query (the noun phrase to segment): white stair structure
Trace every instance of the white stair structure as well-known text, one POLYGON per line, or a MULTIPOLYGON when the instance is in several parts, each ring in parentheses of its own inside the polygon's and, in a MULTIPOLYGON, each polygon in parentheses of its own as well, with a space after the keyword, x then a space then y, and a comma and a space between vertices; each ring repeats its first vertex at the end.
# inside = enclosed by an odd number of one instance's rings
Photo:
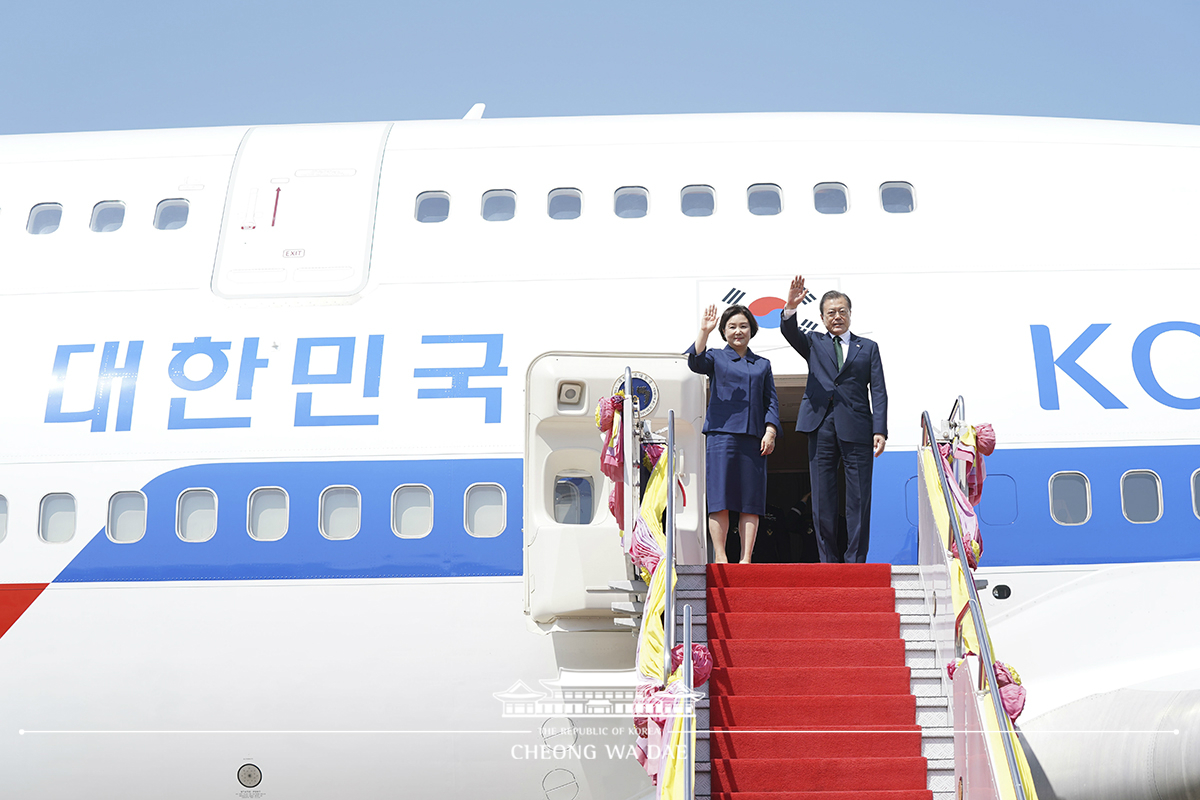
POLYGON ((892 586, 896 593, 896 610, 901 616, 901 634, 905 641, 905 662, 911 671, 910 685, 917 704, 917 724, 922 727, 922 754, 927 760, 927 787, 932 791, 934 800, 951 800, 954 796, 955 781, 953 723, 951 715, 951 688, 946 676, 945 665, 938 665, 932 627, 933 609, 927 607, 926 595, 921 585, 920 566, 892 566, 892 586))

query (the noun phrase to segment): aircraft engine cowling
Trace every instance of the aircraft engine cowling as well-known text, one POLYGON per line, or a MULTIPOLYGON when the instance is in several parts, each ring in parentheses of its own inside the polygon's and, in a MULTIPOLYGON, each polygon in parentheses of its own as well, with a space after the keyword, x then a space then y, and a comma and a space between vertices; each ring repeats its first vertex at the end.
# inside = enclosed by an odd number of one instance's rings
POLYGON ((1021 738, 1033 772, 1039 800, 1169 800, 1200 797, 1200 690, 1156 691, 1127 688, 1087 697, 1042 715, 1020 726, 1021 738))

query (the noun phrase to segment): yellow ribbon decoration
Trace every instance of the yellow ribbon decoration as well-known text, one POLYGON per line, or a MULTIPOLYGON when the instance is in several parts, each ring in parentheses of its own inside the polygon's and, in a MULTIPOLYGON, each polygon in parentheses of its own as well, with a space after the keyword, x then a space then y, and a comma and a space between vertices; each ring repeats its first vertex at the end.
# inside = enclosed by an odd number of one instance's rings
MULTIPOLYGON (((650 579, 646 600, 644 605, 638 652, 638 669, 644 675, 661 682, 665 636, 663 618, 666 596, 665 556, 659 563, 650 579)), ((665 553, 666 541, 661 519, 666 503, 670 482, 666 469, 667 459, 665 453, 657 462, 648 482, 641 508, 641 518, 653 536, 661 552, 665 553)), ((673 587, 677 579, 674 569, 670 569, 673 587)))
MULTIPOLYGON (((670 734, 667 738, 669 749, 660 779, 660 799, 665 800, 683 800, 686 782, 691 779, 694 790, 695 776, 687 774, 683 752, 684 737, 683 733, 684 715, 674 716, 670 734)), ((696 732, 694 724, 690 730, 691 748, 694 754, 696 745, 696 732)))

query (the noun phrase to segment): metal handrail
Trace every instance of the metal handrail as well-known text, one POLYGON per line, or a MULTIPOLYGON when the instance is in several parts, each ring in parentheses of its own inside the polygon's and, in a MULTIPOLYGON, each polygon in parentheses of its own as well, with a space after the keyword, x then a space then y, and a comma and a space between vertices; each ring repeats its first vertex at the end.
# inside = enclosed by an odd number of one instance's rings
POLYGON ((962 395, 959 395, 951 409, 948 419, 953 420, 957 411, 958 413, 960 421, 965 421, 966 417, 965 412, 965 401, 962 395))
MULTIPOLYGON (((965 401, 962 395, 959 395, 952 407, 947 419, 953 426, 957 412, 957 422, 964 424, 966 420, 965 409, 965 401)), ((955 479, 964 491, 967 489, 967 471, 965 465, 956 461, 955 466, 955 479)))
MULTIPOLYGON (((666 687, 671 674, 671 652, 674 645, 675 623, 675 591, 673 582, 675 530, 675 497, 674 493, 675 455, 674 409, 668 411, 667 452, 668 492, 664 533, 666 544, 663 564, 667 566, 664 612, 664 643, 662 684, 666 687)), ((634 483, 641 460, 636 438, 638 404, 633 392, 632 371, 628 365, 625 370, 625 394, 622 405, 625 458, 625 480, 629 489, 624 511, 626 536, 632 536, 636 518, 635 506, 639 506, 639 487, 634 483)))
MULTIPOLYGON (((950 491, 944 465, 937 449, 937 441, 928 411, 923 411, 922 416, 924 443, 934 449, 934 459, 955 542, 958 550, 958 558, 965 568, 968 593, 968 602, 981 653, 982 667, 988 677, 988 688, 998 725, 1003 727, 1005 734, 1012 733, 1010 720, 1002 705, 994 666, 995 660, 991 648, 980 602, 971 571, 967 566, 965 556, 966 550, 958 518, 956 505, 950 491)), ((1024 786, 1021 779, 1011 735, 1001 735, 1009 770, 1017 800, 1025 800, 1024 786)), ((951 414, 960 407, 966 408, 960 395, 951 414)))
POLYGON ((675 622, 675 594, 673 576, 674 566, 675 513, 674 490, 675 459, 674 410, 668 410, 667 452, 667 467, 668 479, 666 514, 666 523, 664 530, 666 545, 664 558, 667 571, 665 578, 666 582, 666 589, 664 613, 664 661, 663 686, 667 685, 671 672, 671 653, 674 644, 675 622))
MULTIPOLYGON (((674 572, 674 545, 676 533, 675 502, 675 413, 673 409, 668 411, 667 446, 667 458, 668 488, 666 512, 667 519, 665 527, 666 545, 665 565, 668 570, 666 577, 667 585, 666 604, 664 610, 664 641, 665 645, 664 688, 671 673, 671 653, 674 643, 676 595, 672 579, 674 572)), ((694 800, 694 756, 691 733, 694 719, 692 641, 692 606, 685 603, 683 614, 683 639, 682 676, 684 704, 683 732, 684 760, 684 785, 683 800, 694 800)))
POLYGON ((685 699, 685 712, 683 724, 684 752, 685 757, 684 768, 685 782, 683 800, 694 800, 694 755, 692 747, 692 727, 694 723, 695 707, 692 695, 694 681, 692 652, 692 608, 689 604, 684 607, 683 631, 684 657, 683 686, 685 699))
MULTIPOLYGON (((675 555, 674 550, 676 531, 675 504, 675 413, 672 408, 668 413, 667 440, 667 457, 668 489, 664 532, 666 543, 664 558, 660 565, 667 569, 664 621, 663 687, 667 687, 672 671, 671 667, 675 628, 675 589, 673 580, 675 555)), ((633 394, 632 369, 625 367, 625 394, 622 406, 624 447, 625 451, 625 480, 629 490, 624 510, 626 536, 632 536, 636 517, 635 504, 640 506, 638 488, 635 484, 641 460, 635 434, 638 410, 637 401, 633 394)), ((683 660, 684 718, 683 722, 685 769, 684 800, 694 800, 694 754, 691 741, 692 718, 687 712, 691 699, 694 678, 691 654, 692 610, 691 605, 684 605, 684 656, 683 660)))
POLYGON ((635 486, 634 455, 635 446, 634 433, 636 422, 636 400, 633 395, 632 386, 632 370, 626 366, 625 373, 625 392, 622 404, 622 433, 625 458, 625 483, 628 488, 624 510, 624 527, 626 542, 631 541, 635 519, 634 506, 638 499, 638 493, 635 486))

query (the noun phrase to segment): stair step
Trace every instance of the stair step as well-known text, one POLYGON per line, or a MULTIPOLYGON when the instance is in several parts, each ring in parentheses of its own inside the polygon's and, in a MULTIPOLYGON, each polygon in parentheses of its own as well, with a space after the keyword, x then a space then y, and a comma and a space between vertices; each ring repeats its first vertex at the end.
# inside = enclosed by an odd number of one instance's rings
POLYGON ((919 589, 893 589, 896 597, 895 606, 896 612, 903 614, 926 613, 926 600, 924 591, 919 589))
POLYGON ((710 724, 714 727, 741 726, 795 726, 798 730, 816 726, 874 726, 878 729, 887 729, 895 725, 910 725, 917 721, 917 710, 920 699, 909 694, 899 695, 819 695, 797 696, 710 696, 710 724))
POLYGON ((923 640, 932 640, 932 616, 928 614, 900 614, 900 629, 901 635, 904 639, 923 640))
POLYGON ((708 643, 716 667, 760 666, 766 664, 786 665, 794 667, 823 666, 832 663, 865 666, 903 666, 907 652, 904 642, 899 639, 752 639, 731 640, 713 639, 708 643))
POLYGON ((774 792, 716 792, 711 795, 711 800, 933 800, 933 793, 927 790, 912 789, 908 790, 877 790, 848 792, 842 791, 796 791, 774 792))
POLYGON ((907 694, 911 691, 910 670, 905 667, 839 667, 756 667, 714 668, 709 681, 709 692, 726 696, 759 695, 888 695, 907 694))
POLYGON ((927 788, 936 793, 953 793, 956 787, 953 759, 944 760, 944 765, 935 766, 931 763, 927 769, 927 788))
POLYGON ((944 671, 935 667, 926 668, 911 668, 911 674, 910 689, 915 696, 941 696, 944 689, 943 680, 944 671))
POLYGON ((822 612, 895 612, 897 603, 895 591, 889 587, 857 587, 847 588, 818 586, 814 587, 710 587, 707 591, 707 611, 717 613, 770 611, 799 613, 822 612))
POLYGON ((900 589, 921 589, 920 567, 916 565, 893 565, 891 569, 890 584, 893 588, 900 589))
POLYGON ((916 722, 923 727, 948 727, 952 724, 949 718, 950 711, 948 698, 940 696, 936 697, 915 697, 916 705, 916 722))
POLYGON ((729 639, 878 638, 899 638, 902 626, 900 616, 892 612, 850 614, 846 613, 820 612, 807 614, 783 612, 761 612, 757 613, 712 613, 708 614, 709 638, 729 639))
POLYGON ((926 789, 926 765, 924 757, 903 758, 813 758, 791 759, 714 759, 711 763, 711 789, 715 792, 770 792, 784 786, 801 791, 846 791, 900 789, 926 789))
POLYGON ((818 753, 827 758, 849 758, 867 751, 876 757, 912 757, 921 755, 922 738, 920 730, 900 732, 863 731, 859 732, 837 731, 746 731, 734 729, 711 732, 709 743, 715 758, 765 758, 770 759, 791 758, 798 754, 818 753))
POLYGON ((709 564, 707 576, 709 587, 808 587, 823 586, 862 587, 887 587, 891 585, 891 566, 886 564, 755 564, 751 565, 731 564, 709 564))
POLYGON ((706 602, 702 593, 695 593, 699 596, 692 598, 679 596, 677 592, 676 601, 676 616, 677 620, 682 621, 685 607, 692 607, 693 624, 704 624, 707 614, 706 602))
POLYGON ((944 728, 926 727, 921 730, 921 755, 929 759, 951 759, 951 764, 954 756, 954 748, 953 729, 949 727, 944 728))
POLYGON ((937 661, 936 643, 932 640, 923 640, 909 639, 904 641, 905 664, 911 668, 940 668, 937 661))
POLYGON ((877 725, 843 725, 839 724, 822 726, 816 725, 805 726, 801 728, 789 725, 723 726, 715 726, 711 728, 710 733, 734 732, 752 732, 756 731, 775 732, 818 733, 843 732, 866 733, 922 733, 924 729, 918 725, 914 723, 889 725, 883 728, 877 725))

